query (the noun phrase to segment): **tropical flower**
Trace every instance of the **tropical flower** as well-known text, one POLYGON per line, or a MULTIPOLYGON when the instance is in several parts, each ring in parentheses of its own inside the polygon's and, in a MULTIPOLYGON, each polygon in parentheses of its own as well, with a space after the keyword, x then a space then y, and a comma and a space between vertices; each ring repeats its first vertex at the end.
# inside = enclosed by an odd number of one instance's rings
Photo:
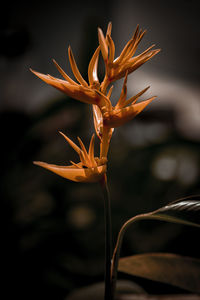
MULTIPOLYGON (((127 95, 127 80, 128 72, 127 70, 125 77, 124 82, 120 96, 120 97, 116 105, 113 107, 111 103, 106 111, 102 111, 103 125, 111 128, 115 128, 120 126, 129 121, 132 119, 144 109, 148 104, 156 98, 155 96, 152 97, 146 100, 136 103, 140 96, 144 94, 149 88, 150 87, 148 87, 144 89, 134 96, 128 99, 126 99, 127 95)), ((110 94, 108 98, 108 96, 103 96, 106 97, 110 102, 110 94)))
POLYGON ((92 136, 89 147, 88 153, 81 139, 78 136, 78 140, 81 147, 79 147, 70 139, 64 134, 60 132, 69 144, 78 154, 80 158, 80 163, 75 163, 71 161, 71 166, 61 166, 38 161, 36 161, 33 163, 53 172, 60 176, 73 181, 78 182, 98 182, 102 180, 106 173, 107 168, 106 164, 108 160, 104 157, 100 158, 94 156, 94 133, 92 136))
POLYGON ((103 81, 101 84, 101 91, 104 92, 109 84, 110 83, 119 79, 125 76, 126 72, 129 74, 136 70, 139 67, 150 59, 160 51, 160 49, 151 50, 155 45, 150 46, 150 47, 140 54, 134 57, 133 57, 140 42, 147 30, 139 30, 139 24, 137 27, 132 37, 125 46, 120 55, 114 60, 115 54, 115 46, 114 42, 111 37, 111 30, 113 24, 109 23, 105 38, 103 32, 99 27, 98 32, 99 43, 101 48, 101 52, 105 63, 106 73, 103 81))
POLYGON ((52 76, 48 74, 46 75, 30 69, 32 73, 33 73, 38 77, 48 84, 54 87, 68 95, 68 96, 85 103, 91 104, 95 104, 101 107, 105 106, 105 99, 100 96, 96 91, 100 88, 100 85, 97 74, 97 69, 100 47, 97 48, 92 57, 88 67, 88 74, 89 84, 85 81, 80 73, 75 60, 70 45, 68 49, 68 54, 71 67, 73 73, 78 82, 78 83, 70 78, 54 59, 53 60, 54 63, 61 75, 63 76, 64 80, 52 76))
MULTIPOLYGON (((115 45, 111 37, 112 23, 109 22, 105 38, 101 28, 98 28, 98 33, 99 45, 95 51, 90 61, 88 68, 88 84, 84 79, 80 73, 70 46, 68 49, 68 56, 72 71, 77 82, 70 78, 54 59, 53 62, 64 79, 60 79, 47 74, 47 75, 31 70, 34 74, 47 83, 63 92, 69 96, 75 99, 88 104, 92 104, 93 108, 94 128, 95 126, 96 133, 100 140, 100 160, 105 158, 107 155, 111 138, 113 133, 113 129, 122 125, 133 118, 143 110, 155 97, 150 98, 141 102, 136 103, 139 97, 147 91, 148 87, 129 99, 126 99, 127 95, 127 79, 128 75, 155 55, 161 50, 157 49, 153 50, 154 45, 151 46, 142 53, 134 57, 138 45, 146 31, 139 30, 139 26, 138 25, 131 39, 125 46, 120 55, 115 60, 115 45), (120 97, 116 105, 114 107, 110 100, 112 92, 113 86, 111 86, 107 93, 107 89, 110 83, 119 79, 125 77, 120 97), (98 77, 98 64, 100 51, 101 51, 105 64, 105 75, 103 80, 100 84, 98 77)), ((82 167, 78 164, 73 165, 73 172, 75 167, 80 170, 83 167, 92 168, 88 165, 85 165, 82 159, 81 163, 82 167)), ((82 152, 77 152, 81 155, 82 152)))
POLYGON ((101 110, 97 105, 93 105, 93 116, 95 131, 101 142, 100 147, 100 157, 107 156, 108 151, 110 142, 114 128, 118 127, 131 120, 138 114, 152 101, 156 98, 155 96, 143 101, 136 103, 140 96, 144 94, 149 88, 149 86, 134 96, 126 100, 127 94, 127 82, 128 70, 127 72, 124 81, 121 93, 118 101, 116 105, 113 107, 110 98, 112 91, 112 86, 110 89, 106 97, 102 93, 98 91, 102 97, 106 98, 106 105, 101 110))
MULTIPOLYGON (((115 46, 111 37, 112 23, 110 22, 107 27, 106 38, 104 36, 102 30, 98 27, 99 44, 90 61, 88 68, 88 77, 89 85, 83 78, 78 68, 70 46, 68 48, 68 56, 72 71, 77 81, 77 82, 70 78, 54 59, 53 60, 56 67, 65 80, 59 79, 48 74, 46 75, 30 69, 35 75, 47 83, 63 92, 69 96, 75 99, 85 103, 96 105, 100 108, 101 112, 105 112, 107 110, 112 111, 109 99, 112 89, 111 87, 106 97, 106 90, 109 84, 114 81, 123 77, 128 73, 129 74, 160 51, 159 49, 149 51, 154 45, 150 47, 141 54, 133 58, 137 47, 145 32, 139 31, 139 25, 137 28, 131 40, 126 45, 118 58, 114 59, 115 51, 115 46), (100 49, 104 60, 106 69, 104 79, 100 84, 98 77, 98 64, 100 49)), ((129 107, 129 113, 131 110, 129 107)))

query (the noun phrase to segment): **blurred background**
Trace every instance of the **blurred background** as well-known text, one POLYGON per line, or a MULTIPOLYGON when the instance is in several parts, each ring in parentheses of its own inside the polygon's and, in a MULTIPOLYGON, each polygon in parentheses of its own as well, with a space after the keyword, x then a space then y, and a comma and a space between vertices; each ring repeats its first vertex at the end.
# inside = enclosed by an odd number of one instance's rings
MULTIPOLYGON (((116 55, 119 55, 125 44, 131 37, 137 25, 148 30, 137 51, 138 54, 154 43, 163 51, 128 77, 128 96, 132 96, 147 86, 152 86, 142 99, 157 95, 157 99, 132 121, 114 131, 109 154, 108 176, 111 196, 114 239, 123 223, 131 216, 159 208, 169 202, 185 196, 200 193, 200 109, 199 64, 200 36, 198 1, 175 0, 161 1, 137 1, 103 0, 101 1, 50 1, 6 2, 1 12, 0 44, 0 72, 1 172, 1 208, 3 224, 2 259, 5 267, 2 272, 5 282, 7 291, 5 299, 11 299, 10 291, 21 299, 52 299, 63 300, 72 290, 103 280, 104 268, 104 210, 100 187, 96 184, 84 184, 70 182, 32 164, 33 159, 59 164, 68 164, 70 160, 77 161, 78 157, 57 131, 62 131, 75 141, 79 135, 87 146, 93 130, 91 108, 87 105, 66 97, 65 95, 42 82, 30 72, 29 68, 58 77, 60 76, 52 62, 53 57, 71 77, 72 75, 67 56, 67 49, 70 44, 83 77, 87 80, 87 65, 98 43, 97 34, 98 25, 105 31, 109 20, 113 23, 112 36, 116 46, 116 55)), ((199 258, 199 229, 178 225, 149 221, 132 226, 126 234, 121 256, 150 252, 171 252, 199 258)), ((140 283, 148 293, 160 293, 181 292, 168 286, 134 278, 135 282, 140 283)), ((113 103, 118 100, 122 81, 114 86, 113 103)), ((120 274, 120 278, 128 278, 124 275, 120 274)))

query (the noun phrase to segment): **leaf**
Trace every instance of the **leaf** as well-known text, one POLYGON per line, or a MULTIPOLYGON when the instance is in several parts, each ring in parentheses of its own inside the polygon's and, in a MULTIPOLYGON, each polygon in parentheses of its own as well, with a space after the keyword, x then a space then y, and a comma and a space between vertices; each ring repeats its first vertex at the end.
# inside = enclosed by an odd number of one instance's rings
POLYGON ((149 217, 153 219, 159 219, 165 221, 178 223, 195 226, 200 227, 200 196, 189 196, 191 197, 184 198, 180 200, 175 201, 159 209, 148 214, 146 214, 147 218, 149 217))
POLYGON ((121 258, 119 262, 118 270, 125 273, 136 276, 172 285, 189 291, 195 293, 200 293, 200 260, 192 258, 177 255, 173 254, 163 253, 152 253, 148 254, 144 254, 121 258))
MULTIPOLYGON (((123 240, 124 235, 131 224, 146 219, 156 219, 169 222, 178 223, 200 227, 200 196, 192 196, 173 202, 163 207, 152 212, 137 215, 131 218, 124 223, 119 232, 115 248, 113 253, 112 264, 112 279, 115 284, 117 278, 117 274, 120 252, 123 240)), ((154 279, 153 275, 152 277, 147 277, 151 275, 151 268, 149 269, 148 264, 145 270, 145 261, 140 264, 136 262, 136 269, 132 271, 134 268, 127 266, 126 259, 120 260, 119 270, 129 273, 131 271, 133 275, 138 275, 133 272, 139 271, 140 267, 138 267, 137 269, 137 264, 140 266, 142 263, 144 271, 146 270, 146 278, 154 279), (125 265, 127 267, 124 269, 125 265)), ((177 275, 180 276, 180 283, 179 280, 179 276, 176 280, 176 275, 171 275, 170 280, 167 280, 168 277, 164 276, 164 280, 161 280, 163 276, 155 276, 155 280, 170 283, 184 288, 185 287, 181 284, 181 280, 184 283, 188 279, 182 280, 181 277, 180 265, 177 268, 177 275)), ((164 273, 168 266, 169 269, 167 273, 174 270, 173 264, 171 264, 173 257, 177 264, 178 258, 176 261, 174 255, 167 266, 166 259, 169 259, 170 259, 168 254, 168 258, 165 256, 165 261, 161 258, 161 266, 152 270, 156 275, 156 270, 158 270, 158 274, 164 273), (166 263, 166 269, 163 267, 166 263)), ((192 264, 192 260, 190 258, 186 258, 185 266, 188 262, 188 268, 191 263, 191 270, 188 272, 193 272, 195 278, 195 272, 199 271, 198 272, 199 279, 200 277, 199 264, 198 260, 198 270, 192 271, 192 266, 194 270, 195 263, 192 264)), ((158 258, 155 258, 156 262, 155 266, 159 265, 158 264, 158 258)), ((134 261, 132 262, 133 257, 128 259, 134 264, 134 261)), ((153 258, 149 263, 150 266, 153 260, 153 258)), ((200 278, 198 282, 199 287, 200 285, 200 278)), ((181 260, 180 256, 178 260, 181 260)), ((145 271, 143 276, 145 277, 145 271)), ((140 258, 142 256, 137 256, 140 258)), ((190 289, 190 287, 187 288, 190 289)))

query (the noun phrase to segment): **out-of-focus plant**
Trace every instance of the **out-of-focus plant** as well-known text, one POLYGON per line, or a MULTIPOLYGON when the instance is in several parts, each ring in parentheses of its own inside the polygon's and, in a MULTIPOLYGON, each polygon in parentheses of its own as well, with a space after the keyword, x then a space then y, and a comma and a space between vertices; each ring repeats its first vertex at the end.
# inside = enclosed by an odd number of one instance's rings
POLYGON ((192 197, 179 200, 152 212, 135 216, 127 221, 122 227, 118 235, 116 245, 113 252, 112 245, 112 234, 110 200, 106 175, 110 142, 114 129, 131 120, 145 108, 155 97, 150 98, 140 102, 136 101, 147 91, 147 87, 127 100, 127 81, 128 75, 134 71, 158 53, 161 49, 152 49, 154 45, 151 46, 142 53, 135 56, 137 48, 146 31, 142 31, 137 27, 132 37, 125 46, 120 55, 115 59, 115 45, 111 36, 112 24, 109 22, 105 36, 100 28, 98 28, 98 35, 99 45, 95 51, 90 61, 88 68, 88 82, 81 76, 70 46, 67 50, 72 71, 77 81, 72 80, 57 63, 54 59, 53 62, 64 79, 60 79, 31 70, 34 74, 47 83, 63 92, 69 96, 84 103, 91 104, 93 109, 93 114, 94 128, 99 139, 99 156, 94 156, 94 133, 92 136, 88 152, 79 136, 78 138, 80 146, 78 146, 64 134, 60 132, 72 148, 76 151, 81 161, 77 163, 71 162, 71 166, 60 166, 37 161, 34 163, 55 173, 67 179, 77 182, 99 182, 103 191, 105 214, 105 300, 112 300, 115 298, 117 275, 118 270, 126 273, 167 283, 181 287, 193 292, 200 292, 199 277, 200 279, 200 264, 199 260, 172 254, 154 253, 133 256, 120 259, 120 251, 124 235, 129 226, 134 222, 145 219, 157 219, 165 221, 185 224, 200 227, 200 202, 198 197, 192 197), (124 77, 122 89, 118 101, 114 107, 111 101, 111 97, 113 86, 110 84, 124 77), (100 83, 98 75, 98 65, 100 52, 102 55, 105 67, 105 72, 103 80, 100 83))

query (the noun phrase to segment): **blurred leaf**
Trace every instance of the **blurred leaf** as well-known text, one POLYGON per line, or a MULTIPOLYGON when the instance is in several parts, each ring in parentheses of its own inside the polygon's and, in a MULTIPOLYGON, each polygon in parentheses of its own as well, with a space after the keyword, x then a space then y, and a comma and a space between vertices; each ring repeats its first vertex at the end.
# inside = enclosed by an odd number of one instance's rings
POLYGON ((179 255, 164 253, 152 253, 148 254, 137 255, 123 258, 119 259, 119 265, 118 270, 122 272, 148 279, 164 283, 173 285, 195 293, 200 293, 200 260, 192 258, 180 256, 179 255))
POLYGON ((159 209, 148 214, 146 214, 147 218, 150 216, 150 218, 163 220, 164 221, 179 223, 189 225, 200 227, 200 196, 194 196, 192 197, 184 198, 180 200, 175 201, 159 209))

